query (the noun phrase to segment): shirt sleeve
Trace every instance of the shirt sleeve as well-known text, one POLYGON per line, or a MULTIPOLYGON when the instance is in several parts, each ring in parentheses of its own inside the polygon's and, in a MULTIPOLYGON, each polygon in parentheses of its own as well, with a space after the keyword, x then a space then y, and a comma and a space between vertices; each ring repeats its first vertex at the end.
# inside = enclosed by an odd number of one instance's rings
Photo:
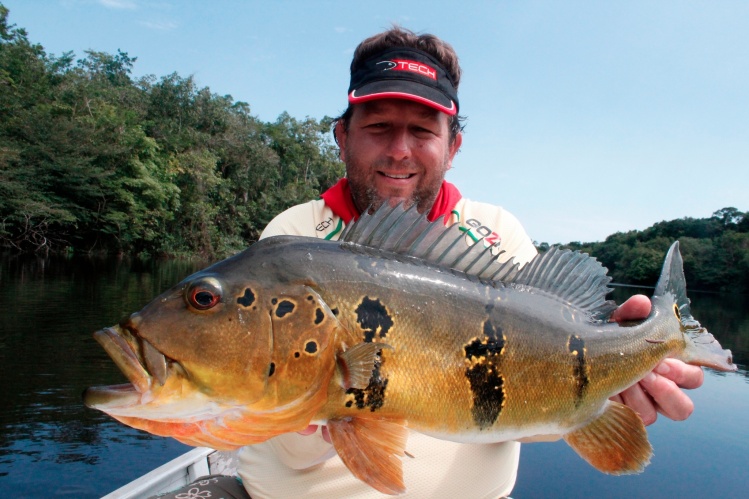
POLYGON ((323 200, 316 200, 294 206, 281 213, 271 220, 261 234, 260 239, 280 235, 295 235, 328 239, 334 239, 339 236, 344 226, 340 217, 336 216, 323 200))
POLYGON ((315 235, 310 233, 310 228, 315 226, 313 207, 310 202, 294 206, 286 210, 275 217, 270 221, 261 234, 260 239, 280 235, 315 235))

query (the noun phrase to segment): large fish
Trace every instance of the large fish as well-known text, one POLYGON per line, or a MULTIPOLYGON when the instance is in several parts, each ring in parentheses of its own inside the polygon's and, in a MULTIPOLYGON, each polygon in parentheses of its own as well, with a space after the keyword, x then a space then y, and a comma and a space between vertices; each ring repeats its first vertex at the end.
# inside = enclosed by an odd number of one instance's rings
POLYGON ((647 320, 621 324, 608 322, 615 305, 605 299, 609 278, 604 267, 585 254, 553 249, 522 266, 497 262, 496 248, 468 244, 458 227, 429 222, 413 210, 385 207, 351 225, 339 242, 285 235, 262 240, 243 252, 189 277, 119 324, 94 335, 129 380, 128 384, 87 389, 85 405, 104 411, 125 424, 192 445, 226 449, 260 442, 282 433, 304 430, 310 423, 327 424, 335 449, 354 475, 385 494, 404 492, 400 457, 405 454, 407 427, 443 439, 464 442, 498 442, 539 435, 561 435, 573 449, 597 469, 612 474, 637 473, 648 464, 652 452, 642 421, 633 410, 608 398, 639 381, 667 356, 724 371, 736 370, 730 354, 691 315, 677 242, 670 248, 652 299, 653 309, 647 320))

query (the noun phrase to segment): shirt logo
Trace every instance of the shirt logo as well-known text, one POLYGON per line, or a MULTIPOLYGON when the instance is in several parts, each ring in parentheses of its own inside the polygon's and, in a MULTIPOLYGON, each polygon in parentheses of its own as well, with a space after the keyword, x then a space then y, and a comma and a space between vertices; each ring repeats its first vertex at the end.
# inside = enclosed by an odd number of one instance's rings
POLYGON ((406 71, 416 73, 429 78, 433 80, 437 80, 437 74, 435 69, 420 62, 402 59, 392 59, 394 60, 383 61, 376 63, 387 65, 382 71, 387 71, 391 70, 398 71, 406 71))

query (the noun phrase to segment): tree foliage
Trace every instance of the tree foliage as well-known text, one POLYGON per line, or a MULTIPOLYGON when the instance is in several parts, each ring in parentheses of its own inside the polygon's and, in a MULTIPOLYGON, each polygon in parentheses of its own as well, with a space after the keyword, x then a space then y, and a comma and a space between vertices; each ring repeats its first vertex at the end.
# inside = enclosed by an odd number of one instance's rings
POLYGON ((197 254, 210 257, 225 256, 253 242, 270 219, 285 208, 316 197, 343 174, 343 166, 329 137, 330 119, 300 121, 284 113, 273 123, 262 122, 251 114, 249 105, 198 87, 193 78, 172 74, 162 77, 132 78, 132 69, 137 59, 121 51, 114 55, 89 50, 77 61, 71 51, 59 57, 47 55, 42 46, 30 42, 25 31, 8 23, 8 10, 0 3, 0 245, 27 251, 97 251, 159 255, 197 254))
POLYGON ((717 211, 709 218, 700 219, 688 218, 660 222, 644 230, 612 234, 604 242, 586 243, 571 243, 563 246, 572 249, 581 250, 594 256, 609 269, 609 273, 617 283, 641 285, 654 285, 659 277, 664 257, 671 244, 676 240, 680 240, 680 250, 683 256, 685 276, 689 287, 695 289, 749 293, 749 213, 744 213, 733 207, 727 207, 717 211))

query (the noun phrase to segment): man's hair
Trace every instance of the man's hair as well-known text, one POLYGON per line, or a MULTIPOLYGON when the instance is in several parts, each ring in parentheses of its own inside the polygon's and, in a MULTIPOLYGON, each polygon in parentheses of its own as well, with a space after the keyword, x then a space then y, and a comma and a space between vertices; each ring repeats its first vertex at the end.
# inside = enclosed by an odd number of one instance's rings
MULTIPOLYGON (((351 65, 351 72, 361 62, 385 50, 395 47, 405 47, 419 49, 436 58, 448 73, 457 91, 461 74, 458 57, 451 45, 432 34, 424 34, 418 35, 407 29, 395 25, 391 29, 370 37, 361 42, 355 50, 351 65)), ((459 133, 463 130, 465 118, 456 114, 450 117, 449 127, 450 131, 450 141, 453 142, 459 133)), ((347 131, 353 111, 353 105, 349 103, 346 112, 334 119, 332 125, 334 130, 339 121, 347 131)), ((336 143, 339 138, 335 137, 336 143)))

